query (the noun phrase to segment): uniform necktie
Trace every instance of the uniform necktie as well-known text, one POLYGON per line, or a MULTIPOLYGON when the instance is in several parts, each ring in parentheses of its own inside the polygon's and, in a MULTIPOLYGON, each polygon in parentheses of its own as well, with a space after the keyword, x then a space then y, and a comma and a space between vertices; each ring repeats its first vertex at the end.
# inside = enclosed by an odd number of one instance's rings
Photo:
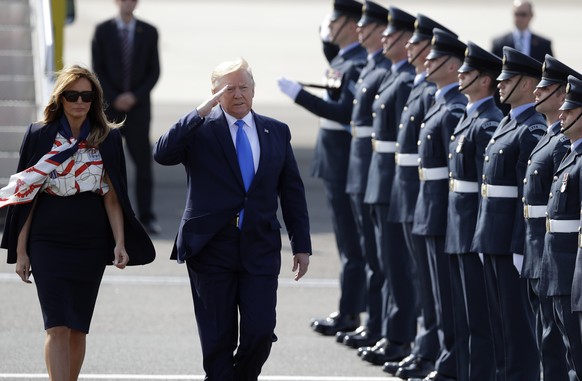
MULTIPOLYGON (((236 140, 236 148, 238 161, 245 189, 247 192, 254 177, 254 167, 253 156, 251 146, 246 133, 243 128, 245 123, 243 120, 238 120, 234 123, 237 127, 236 140)), ((238 226, 241 227, 243 219, 244 209, 240 211, 238 226)))
POLYGON ((125 92, 130 90, 131 62, 132 64, 132 47, 130 43, 129 34, 129 30, 127 27, 123 27, 121 31, 122 60, 123 68, 123 85, 125 92))
POLYGON ((525 38, 524 33, 520 32, 518 32, 518 38, 516 42, 516 50, 517 50, 525 54, 525 38))

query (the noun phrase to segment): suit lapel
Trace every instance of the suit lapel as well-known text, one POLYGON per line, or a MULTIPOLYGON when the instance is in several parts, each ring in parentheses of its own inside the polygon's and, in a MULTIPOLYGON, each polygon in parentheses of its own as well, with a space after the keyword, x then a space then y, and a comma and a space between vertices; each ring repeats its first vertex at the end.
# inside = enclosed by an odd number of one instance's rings
POLYGON ((577 149, 569 153, 562 161, 556 173, 560 173, 562 171, 566 168, 570 166, 576 161, 577 157, 581 155, 582 153, 582 147, 579 146, 577 149))
POLYGON ((227 121, 221 109, 218 107, 216 113, 219 115, 214 115, 213 119, 209 121, 208 126, 216 137, 218 142, 221 147, 227 162, 230 168, 242 187, 244 187, 244 184, 238 163, 238 159, 236 153, 236 149, 234 145, 227 121))
POLYGON ((267 162, 271 156, 270 151, 273 147, 271 137, 270 124, 261 117, 253 112, 252 113, 255 123, 258 138, 260 147, 260 154, 259 163, 257 171, 249 188, 248 192, 252 191, 255 188, 256 184, 260 183, 260 179, 265 175, 266 168, 267 166, 267 162))

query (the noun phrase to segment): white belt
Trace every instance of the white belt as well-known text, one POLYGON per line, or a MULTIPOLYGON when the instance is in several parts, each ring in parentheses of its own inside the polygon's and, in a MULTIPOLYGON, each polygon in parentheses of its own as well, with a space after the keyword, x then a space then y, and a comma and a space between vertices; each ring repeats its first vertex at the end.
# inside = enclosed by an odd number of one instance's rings
POLYGON ((482 184, 481 193, 484 198, 517 198, 518 194, 518 190, 516 186, 506 186, 498 185, 482 184))
POLYGON ((323 118, 320 118, 320 127, 324 129, 333 130, 337 130, 346 131, 346 133, 349 129, 349 126, 346 126, 338 122, 323 118))
POLYGON ((578 233, 580 225, 580 220, 553 220, 546 217, 546 231, 550 233, 578 233))
POLYGON ((546 216, 547 205, 524 205, 524 218, 528 219, 531 218, 545 218, 546 216))
POLYGON ((422 181, 426 181, 439 180, 448 179, 449 175, 448 174, 448 167, 426 168, 419 167, 419 179, 422 181))
POLYGON ((413 166, 417 167, 418 165, 418 161, 419 157, 417 153, 409 154, 400 153, 396 153, 395 160, 396 164, 400 166, 413 166))
POLYGON ((449 188, 451 192, 462 193, 478 193, 479 189, 478 183, 476 182, 466 181, 454 179, 451 179, 449 183, 449 188))
POLYGON ((373 139, 372 142, 373 148, 375 152, 382 153, 395 153, 396 151, 396 142, 392 141, 385 141, 377 140, 373 139))
POLYGON ((367 138, 372 137, 373 129, 371 126, 354 126, 356 127, 352 127, 352 136, 358 138, 367 138))

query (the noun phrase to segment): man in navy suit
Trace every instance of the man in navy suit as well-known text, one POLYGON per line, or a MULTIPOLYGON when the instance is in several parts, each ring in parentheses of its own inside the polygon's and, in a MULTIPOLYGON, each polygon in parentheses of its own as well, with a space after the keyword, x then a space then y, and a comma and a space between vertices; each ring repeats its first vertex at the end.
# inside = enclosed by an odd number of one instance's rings
POLYGON ((119 10, 118 17, 105 21, 96 27, 92 42, 92 66, 103 88, 105 101, 109 106, 106 110, 107 117, 111 120, 119 122, 124 121, 124 125, 120 130, 124 136, 127 147, 136 167, 136 177, 135 186, 139 220, 150 234, 155 234, 161 231, 152 208, 153 188, 151 146, 149 138, 151 111, 150 93, 157 82, 160 74, 158 47, 158 34, 156 28, 149 24, 134 18, 133 13, 138 0, 115 0, 119 10))
POLYGON ((546 54, 552 55, 551 41, 545 38, 533 33, 529 30, 529 24, 533 17, 533 6, 531 2, 527 1, 515 0, 513 4, 513 9, 515 29, 511 32, 494 39, 492 46, 492 52, 500 58, 503 54, 503 47, 506 46, 512 47, 521 52, 539 61, 543 62, 546 54))
POLYGON ((154 160, 163 165, 184 164, 187 173, 188 185, 187 201, 173 253, 180 262, 187 262, 207 381, 256 380, 274 342, 276 295, 281 262, 281 226, 277 218, 279 200, 293 253, 293 270, 297 281, 307 272, 311 250, 308 215, 303 185, 290 143, 290 132, 287 125, 271 118, 257 114, 252 109, 255 84, 250 67, 244 59, 220 64, 212 74, 212 97, 173 125, 157 142, 154 151, 154 160))

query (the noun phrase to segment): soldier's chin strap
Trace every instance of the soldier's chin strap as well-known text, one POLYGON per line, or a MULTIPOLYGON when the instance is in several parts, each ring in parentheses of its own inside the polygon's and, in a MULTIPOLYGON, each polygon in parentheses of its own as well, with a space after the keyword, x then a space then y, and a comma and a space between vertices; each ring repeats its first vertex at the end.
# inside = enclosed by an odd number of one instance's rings
POLYGON ((510 92, 507 97, 506 97, 501 101, 499 102, 504 105, 511 96, 517 88, 523 78, 523 75, 520 75, 520 77, 516 84, 515 84, 513 88, 510 92))
POLYGON ((465 87, 459 86, 459 91, 463 91, 467 89, 476 82, 476 81, 481 75, 480 71, 479 73, 478 71, 477 74, 473 80, 466 86, 465 87))
POLYGON ((562 86, 562 84, 559 84, 554 91, 552 91, 549 95, 539 102, 535 104, 536 107, 542 104, 555 94, 562 86))
POLYGON ((336 38, 347 24, 349 20, 347 17, 344 17, 344 20, 337 32, 337 33, 334 34, 332 39, 330 42, 333 44, 335 44, 336 38))
POLYGON ((425 46, 412 58, 409 61, 410 64, 413 64, 416 59, 431 45, 430 42, 430 40, 427 40, 427 42, 425 46))
POLYGON ((375 23, 376 27, 372 29, 372 31, 365 36, 366 37, 362 39, 361 44, 363 45, 365 41, 367 41, 371 36, 378 28, 382 27, 382 25, 376 24, 375 23))
POLYGON ((402 31, 401 31, 397 38, 393 41, 393 43, 388 46, 384 49, 384 52, 386 52, 390 51, 395 44, 402 38, 405 32, 404 30, 402 31))
POLYGON ((431 77, 430 76, 437 72, 442 67, 446 64, 446 63, 452 56, 449 55, 438 67, 434 70, 430 70, 432 71, 429 73, 427 71, 427 79, 431 77))
POLYGON ((560 128, 561 133, 563 133, 572 127, 582 116, 582 111, 575 120, 567 126, 566 127, 562 126, 561 130, 560 128))

